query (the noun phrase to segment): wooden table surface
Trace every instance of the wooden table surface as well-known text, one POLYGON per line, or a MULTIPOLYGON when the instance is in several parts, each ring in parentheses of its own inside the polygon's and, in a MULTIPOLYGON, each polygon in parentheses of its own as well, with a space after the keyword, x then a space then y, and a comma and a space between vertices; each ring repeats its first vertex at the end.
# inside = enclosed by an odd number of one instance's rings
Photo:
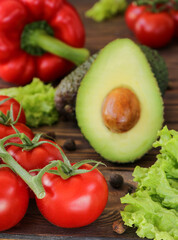
MULTIPOLYGON (((107 162, 102 158, 90 147, 89 143, 85 140, 76 124, 72 122, 60 122, 51 127, 45 126, 34 130, 34 132, 55 132, 56 136, 56 141, 62 146, 67 139, 71 138, 75 141, 77 149, 74 151, 66 151, 67 155, 72 162, 90 158, 93 159, 102 161, 107 164, 107 168, 100 167, 108 182, 111 174, 116 173, 123 175, 125 184, 120 191, 114 189, 108 184, 110 190, 108 203, 103 213, 96 222, 86 227, 78 229, 64 229, 54 226, 45 220, 40 214, 33 200, 31 202, 27 213, 23 220, 13 228, 0 234, 0 239, 72 239, 91 239, 95 240, 100 239, 139 239, 133 229, 127 229, 123 235, 119 235, 113 231, 112 226, 113 222, 120 218, 119 213, 120 207, 120 202, 119 198, 125 194, 130 188, 134 187, 132 180, 132 171, 136 165, 147 167, 154 163, 157 150, 153 149, 141 159, 131 164, 114 164, 107 162)), ((97 23, 84 17, 84 12, 92 6, 95 0, 69 0, 77 9, 84 23, 86 31, 86 46, 92 54, 97 51, 116 38, 130 38, 136 42, 136 39, 126 26, 124 19, 122 15, 116 17, 108 21, 101 23, 97 23)), ((169 72, 169 86, 164 97, 165 115, 164 113, 165 123, 169 129, 173 129, 178 130, 178 43, 174 40, 170 45, 158 51, 165 59, 169 72)), ((0 80, 0 88, 10 87, 13 86, 1 80, 0 80)))

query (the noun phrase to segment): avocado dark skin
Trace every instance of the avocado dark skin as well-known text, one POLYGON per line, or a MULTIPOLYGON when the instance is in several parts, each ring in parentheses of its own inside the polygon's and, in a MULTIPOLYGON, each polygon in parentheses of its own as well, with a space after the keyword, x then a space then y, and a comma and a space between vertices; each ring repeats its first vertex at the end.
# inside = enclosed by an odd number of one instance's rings
MULTIPOLYGON (((92 64, 97 57, 98 53, 97 53, 93 55, 86 61, 67 76, 60 82, 56 89, 55 98, 55 104, 58 111, 61 117, 62 117, 66 120, 75 120, 75 104, 77 92, 80 85, 80 83, 92 64)), ((163 96, 167 88, 168 84, 168 70, 166 64, 164 60, 157 51, 143 45, 139 45, 142 51, 145 55, 151 67, 152 71, 154 74, 161 92, 162 96, 163 96)))

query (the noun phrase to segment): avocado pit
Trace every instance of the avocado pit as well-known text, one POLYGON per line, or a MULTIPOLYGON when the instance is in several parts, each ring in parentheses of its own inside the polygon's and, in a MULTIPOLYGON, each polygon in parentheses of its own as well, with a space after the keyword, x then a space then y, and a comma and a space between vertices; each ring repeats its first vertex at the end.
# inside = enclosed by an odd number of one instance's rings
POLYGON ((137 97, 134 92, 127 88, 123 87, 119 87, 110 91, 109 93, 104 100, 102 107, 102 117, 105 125, 109 130, 113 132, 120 133, 126 132, 133 128, 139 120, 141 108, 140 110, 140 103, 137 97))

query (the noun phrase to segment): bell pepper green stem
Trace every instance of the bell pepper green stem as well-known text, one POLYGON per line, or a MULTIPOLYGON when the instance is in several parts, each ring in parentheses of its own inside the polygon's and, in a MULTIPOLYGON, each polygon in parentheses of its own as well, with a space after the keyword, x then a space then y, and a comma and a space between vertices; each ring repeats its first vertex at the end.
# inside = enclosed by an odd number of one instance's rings
POLYGON ((25 26, 21 36, 21 48, 30 54, 39 56, 43 54, 44 52, 48 52, 63 58, 72 62, 76 65, 79 65, 85 61, 89 56, 89 52, 87 49, 83 48, 77 48, 70 46, 62 41, 54 37, 54 33, 53 30, 49 24, 45 21, 36 21, 38 22, 33 22, 25 26))
POLYGON ((68 45, 61 41, 60 40, 48 35, 44 32, 40 31, 36 31, 32 37, 31 35, 31 39, 33 37, 35 42, 37 46, 41 47, 42 49, 55 55, 59 56, 68 60, 72 62, 77 66, 83 63, 89 56, 89 52, 87 49, 83 48, 75 48, 68 45))

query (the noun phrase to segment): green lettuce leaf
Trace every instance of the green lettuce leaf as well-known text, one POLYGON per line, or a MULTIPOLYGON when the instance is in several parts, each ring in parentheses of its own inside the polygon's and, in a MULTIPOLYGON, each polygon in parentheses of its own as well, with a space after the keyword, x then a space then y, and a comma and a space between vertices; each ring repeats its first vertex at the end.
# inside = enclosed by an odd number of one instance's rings
POLYGON ((178 132, 171 130, 170 132, 166 126, 158 133, 160 139, 154 143, 154 147, 161 147, 160 152, 157 156, 157 161, 149 168, 142 168, 138 166, 135 169, 133 173, 134 181, 138 182, 136 193, 120 198, 122 203, 127 204, 123 212, 121 212, 122 217, 126 225, 137 227, 137 232, 138 236, 158 240, 178 240, 178 132))
POLYGON ((132 195, 128 194, 121 199, 121 203, 126 203, 128 204, 125 208, 123 212, 121 212, 122 217, 125 224, 131 227, 133 226, 138 228, 136 233, 137 233, 139 237, 145 237, 149 239, 162 240, 178 240, 178 215, 176 211, 177 210, 164 208, 160 203, 153 200, 149 194, 145 191, 139 191, 132 195))
POLYGON ((29 84, 23 87, 16 87, 5 89, 1 89, 0 92, 1 95, 6 95, 14 98, 20 103, 21 103, 26 115, 27 125, 31 127, 37 127, 41 125, 51 125, 58 121, 59 116, 57 110, 56 110, 54 101, 55 89, 50 85, 52 84, 45 84, 37 78, 34 78, 32 82, 29 84))
POLYGON ((114 16, 119 13, 123 13, 125 10, 127 6, 127 1, 125 0, 98 0, 93 6, 93 7, 86 12, 86 16, 93 19, 94 21, 99 22, 100 22, 113 17, 114 16))

